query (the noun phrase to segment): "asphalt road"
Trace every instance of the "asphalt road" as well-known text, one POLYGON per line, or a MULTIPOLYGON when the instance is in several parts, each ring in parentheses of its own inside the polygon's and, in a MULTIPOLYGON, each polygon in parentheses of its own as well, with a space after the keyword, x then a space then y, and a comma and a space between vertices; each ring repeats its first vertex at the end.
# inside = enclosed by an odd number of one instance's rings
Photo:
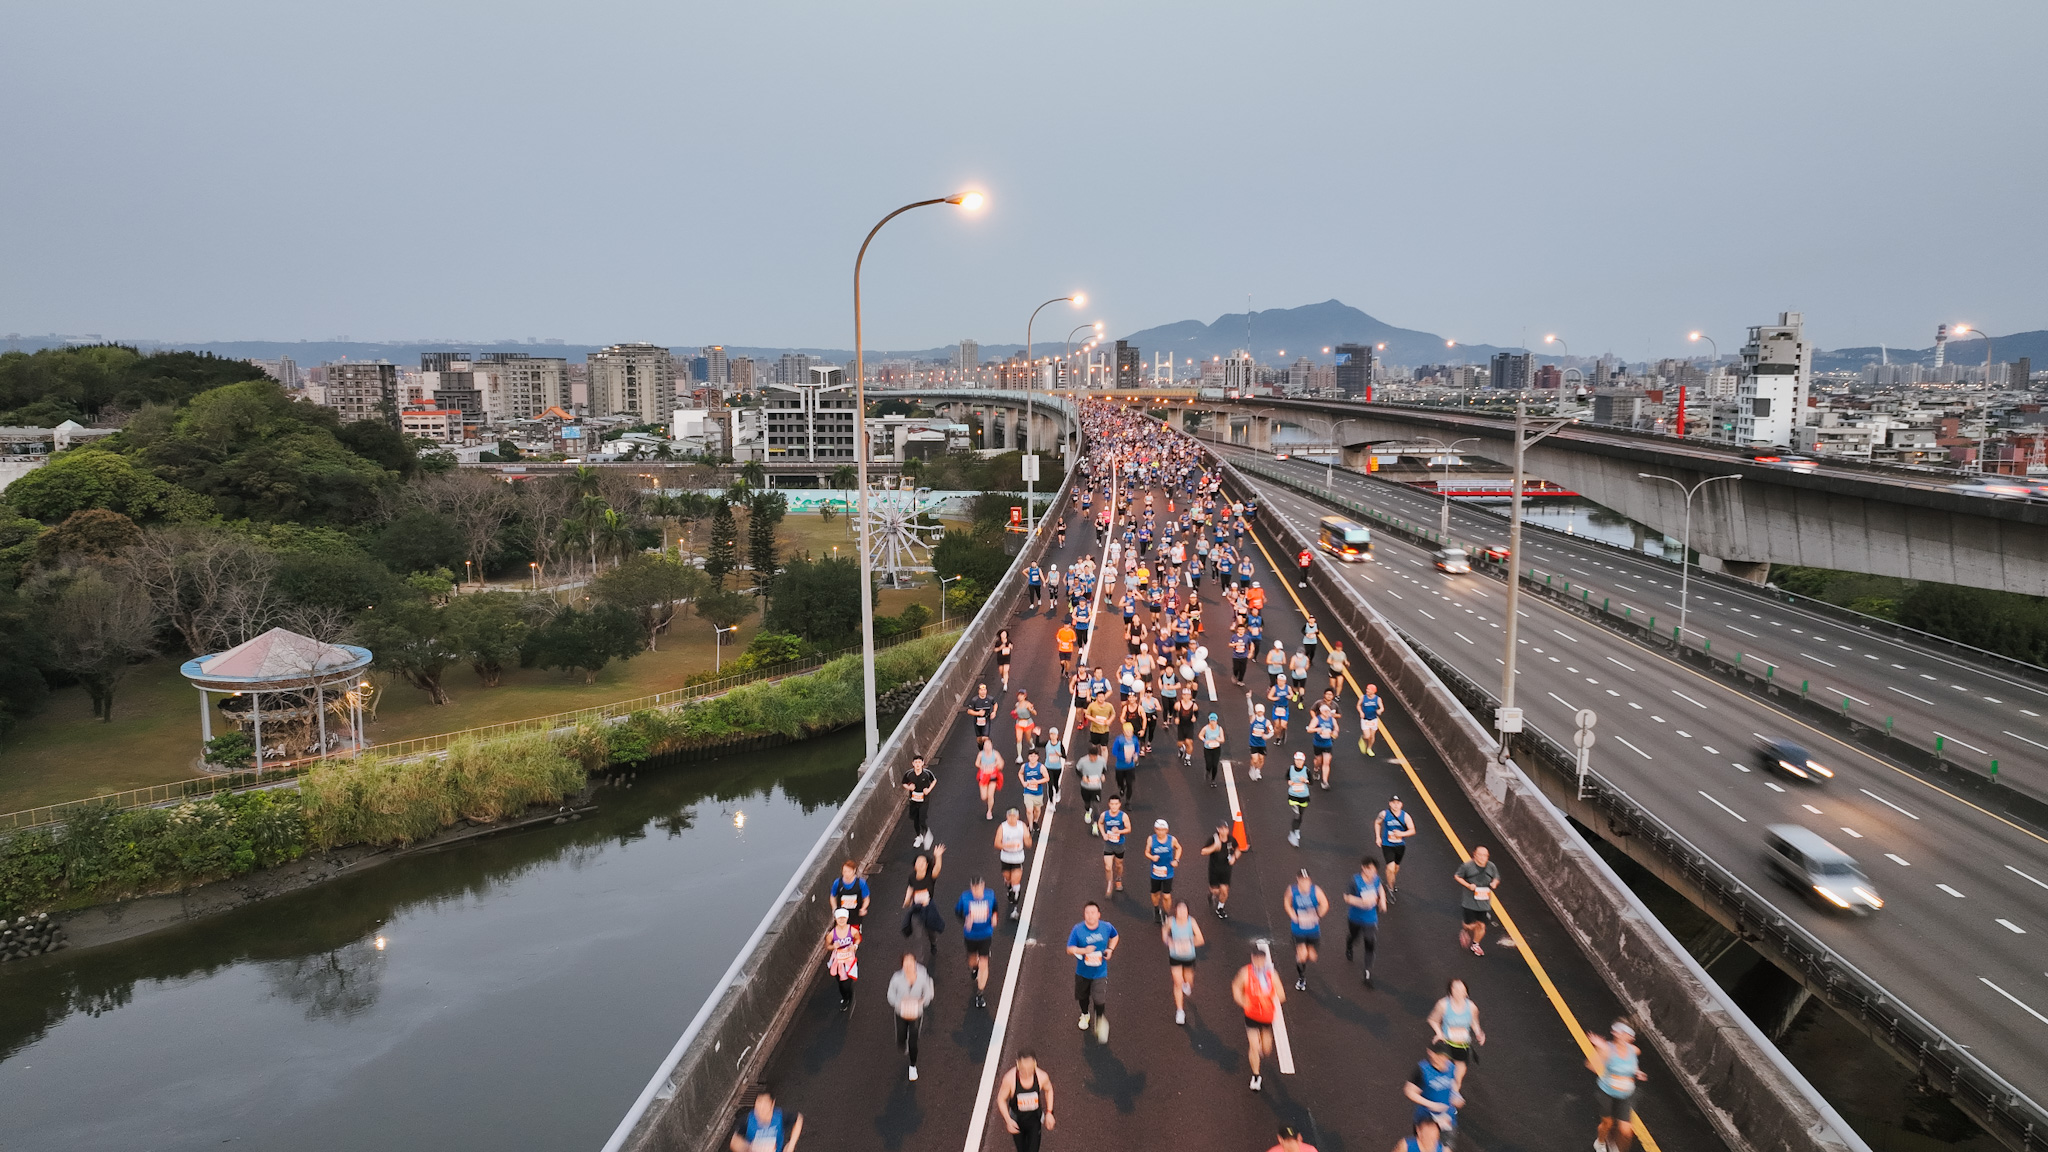
MULTIPOLYGON (((1879 727, 1891 717, 1896 735, 1932 752, 1939 736, 1949 752, 1981 772, 1996 758, 2004 782, 2048 800, 2048 690, 1953 654, 1862 630, 1774 599, 1695 579, 1687 603, 1688 642, 1710 641, 1716 652, 1740 653, 1775 666, 1779 683, 1809 685, 1813 695, 1835 705, 1848 698, 1855 713, 1879 727)), ((1524 530, 1526 563, 1604 598, 1677 625, 1681 580, 1675 564, 1590 542, 1575 542, 1553 533, 1524 530)), ((1434 526, 1441 515, 1441 502, 1417 491, 1333 468, 1335 490, 1399 516, 1434 526)), ((1453 502, 1453 532, 1476 543, 1506 545, 1508 526, 1503 516, 1453 502)), ((1320 487, 1326 472, 1321 465, 1267 458, 1264 462, 1320 487)))
MULTIPOLYGON (((1101 846, 1085 829, 1071 785, 1027 864, 1026 944, 1013 989, 1003 988, 1020 926, 1006 922, 997 933, 986 1009, 973 1009, 957 920, 950 918, 932 969, 937 989, 915 1084, 907 1081, 882 993, 906 946, 896 927, 912 850, 906 821, 870 880, 876 903, 861 950, 862 978, 852 1014, 841 1015, 835 985, 820 978, 769 1062, 767 1078, 787 1107, 806 1113, 806 1149, 1005 1149, 1010 1141, 991 1109, 977 1142, 967 1143, 996 1020, 1006 1021, 1000 1058, 1031 1045, 1056 1086, 1058 1124, 1045 1146, 1264 1150, 1280 1123, 1297 1124, 1323 1152, 1382 1152, 1405 1134, 1411 1108, 1400 1091, 1430 1035, 1424 1018, 1452 975, 1468 979, 1489 1038, 1468 1084, 1461 1149, 1581 1150, 1591 1138, 1596 1108, 1576 1029, 1607 1022, 1618 1007, 1511 860, 1503 860, 1502 906, 1520 938, 1477 957, 1459 948, 1453 839, 1483 843, 1483 826, 1415 727, 1393 714, 1379 757, 1356 752, 1355 715, 1347 711, 1332 791, 1314 793, 1301 849, 1287 845, 1288 813, 1277 772, 1254 784, 1243 775, 1246 692, 1230 683, 1227 658, 1217 661, 1215 709, 1225 726, 1251 850, 1237 865, 1227 922, 1209 913, 1201 846, 1229 809, 1226 790, 1208 788, 1200 764, 1181 765, 1168 730, 1137 773, 1133 843, 1163 816, 1185 849, 1175 895, 1188 901, 1207 939, 1185 1027, 1175 1025, 1164 947, 1148 908, 1142 857, 1132 849, 1126 890, 1105 897, 1101 846), (1395 791, 1406 798, 1420 830, 1401 876, 1401 895, 1383 922, 1373 990, 1342 957, 1342 885, 1371 841, 1369 822, 1395 791), (1241 1018, 1227 988, 1254 940, 1277 937, 1279 969, 1291 985, 1283 1016, 1294 1072, 1275 1075, 1269 1062, 1263 1092, 1251 1093, 1241 1018), (1078 1030, 1066 936, 1088 899, 1101 900, 1121 939, 1111 967, 1108 1045, 1078 1030), (1322 960, 1311 967, 1307 992, 1292 992, 1291 947, 1280 902, 1298 867, 1308 867, 1333 902, 1322 960)), ((933 826, 948 851, 937 891, 947 910, 974 874, 999 881, 992 831, 973 783, 971 725, 962 720, 937 750, 933 826)), ((1662 1063, 1645 1053, 1650 1079, 1637 1099, 1655 1150, 1701 1152, 1721 1145, 1662 1063)), ((1013 683, 1063 721, 1072 698, 1058 689, 1052 613, 1025 611, 1017 621, 1013 683)), ((1302 615, 1269 577, 1268 636, 1299 640, 1302 615)), ((1124 650, 1115 628, 1096 629, 1090 661, 1113 671, 1124 650)), ((1075 517, 1060 567, 1095 549, 1092 530, 1075 517)), ((1212 647, 1228 621, 1210 580, 1204 587, 1212 647)), ((996 812, 1018 800, 1012 772, 996 812)), ((1308 745, 1298 730, 1274 759, 1308 745)), ((1011 747, 1005 721, 997 747, 1011 747)), ((987 683, 999 689, 991 656, 987 683)))
MULTIPOLYGON (((1517 701, 1534 727, 1567 744, 1577 709, 1591 707, 1600 715, 1594 766, 1676 829, 2037 1100, 2048 1099, 2048 950, 2048 841, 1704 674, 1529 596, 1522 598, 1517 701), (1853 919, 1822 912, 1769 878, 1758 855, 1765 824, 1803 823, 1858 858, 1888 905, 1872 919, 1853 919), (1838 775, 1824 786, 1807 785, 1752 769, 1750 751, 1760 734, 1796 737, 1838 775)), ((1438 573, 1427 550, 1381 534, 1372 562, 1344 565, 1342 570, 1390 620, 1475 680, 1493 687, 1501 677, 1505 586, 1490 577, 1438 573)), ((1330 508, 1280 484, 1256 482, 1273 513, 1311 524, 1330 508)), ((1360 498, 1376 502, 1384 485, 1361 485, 1360 498)), ((1415 510, 1394 500, 1385 506, 1406 516, 1415 510)))

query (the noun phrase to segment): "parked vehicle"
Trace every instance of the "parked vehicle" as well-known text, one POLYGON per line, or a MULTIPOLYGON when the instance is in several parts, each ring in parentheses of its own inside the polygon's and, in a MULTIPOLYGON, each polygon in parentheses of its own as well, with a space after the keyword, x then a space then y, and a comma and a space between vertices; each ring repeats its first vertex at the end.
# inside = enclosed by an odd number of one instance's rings
POLYGON ((1763 858, 1767 868, 1775 877, 1822 907, 1866 916, 1882 908, 1885 904, 1855 860, 1816 833, 1798 824, 1767 825, 1763 858))

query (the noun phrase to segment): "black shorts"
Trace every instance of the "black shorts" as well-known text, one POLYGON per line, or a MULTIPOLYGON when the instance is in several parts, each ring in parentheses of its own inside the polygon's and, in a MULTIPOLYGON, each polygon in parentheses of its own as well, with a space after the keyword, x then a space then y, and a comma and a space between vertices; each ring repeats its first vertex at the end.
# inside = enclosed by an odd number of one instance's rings
POLYGON ((1125 847, 1119 844, 1115 845, 1105 843, 1103 853, 1104 857, 1114 857, 1118 859, 1125 859, 1126 852, 1125 847))
POLYGON ((1171 894, 1173 885, 1173 878, 1169 877, 1165 878, 1154 877, 1150 878, 1150 891, 1154 894, 1171 894))
POLYGON ((1232 866, 1226 863, 1220 866, 1212 864, 1208 872, 1208 882, 1211 887, 1227 885, 1231 882, 1232 866))
POLYGON ((1397 865, 1401 863, 1405 855, 1405 844, 1382 846, 1382 852, 1385 865, 1397 865))
POLYGON ((1600 1102, 1602 1116, 1618 1123, 1632 1123, 1632 1097, 1615 1097, 1602 1090, 1597 1090, 1596 1094, 1600 1102))
POLYGON ((1467 924, 1490 924, 1494 923, 1491 909, 1475 909, 1461 906, 1461 922, 1467 924))
POLYGON ((1247 1016, 1243 1019, 1248 1032, 1259 1034, 1271 1038, 1273 1031, 1273 1023, 1257 1021, 1247 1016))
POLYGON ((1097 733, 1091 728, 1089 735, 1091 747, 1104 747, 1109 743, 1110 737, 1107 731, 1097 733))
POLYGON ((966 951, 969 956, 989 956, 992 949, 993 937, 979 939, 967 938, 964 941, 966 951))

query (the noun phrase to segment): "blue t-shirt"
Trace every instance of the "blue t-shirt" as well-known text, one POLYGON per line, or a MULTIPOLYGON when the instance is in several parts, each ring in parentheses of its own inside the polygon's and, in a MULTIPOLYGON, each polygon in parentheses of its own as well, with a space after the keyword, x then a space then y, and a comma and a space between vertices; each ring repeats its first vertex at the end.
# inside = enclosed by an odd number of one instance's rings
POLYGON ((1122 843, 1125 835, 1129 831, 1130 822, 1128 814, 1120 810, 1115 812, 1105 811, 1100 818, 1102 838, 1105 842, 1113 845, 1122 843))
POLYGON ((785 1147, 786 1135, 783 1112, 780 1108, 772 1109, 770 1120, 764 1125, 753 1110, 749 1108, 744 1125, 744 1138, 751 1148, 758 1146, 757 1141, 769 1141, 766 1147, 778 1152, 785 1147))
POLYGON ((978 899, 971 889, 963 892, 956 903, 955 912, 964 923, 963 938, 975 940, 988 939, 993 936, 997 907, 997 898, 993 888, 986 888, 978 899))
POLYGON ((1107 977, 1107 947, 1118 935, 1117 931, 1108 921, 1101 921, 1092 929, 1083 921, 1076 924, 1071 931, 1067 943, 1067 947, 1084 949, 1084 955, 1076 958, 1076 976, 1094 979, 1107 977), (1096 962, 1091 965, 1085 952, 1093 950, 1096 962))
POLYGON ((1374 925, 1379 921, 1378 898, 1381 883, 1377 876, 1369 883, 1362 874, 1353 874, 1349 887, 1349 895, 1365 898, 1369 903, 1367 907, 1347 904, 1347 919, 1351 924, 1374 925))
POLYGON ((1312 725, 1312 746, 1319 750, 1326 750, 1331 747, 1334 734, 1334 725, 1328 717, 1319 717, 1312 725))
POLYGON ((833 908, 844 908, 853 913, 858 913, 861 903, 867 900, 870 895, 869 887, 864 878, 857 877, 850 884, 842 878, 834 879, 830 891, 833 908))
MULTIPOLYGON (((1420 1088, 1424 1100, 1446 1106, 1446 1114, 1455 1119, 1456 1109, 1449 1106, 1456 1089, 1456 1064, 1450 1064, 1440 1070, 1425 1059, 1419 1063, 1417 1072, 1410 1080, 1420 1088)), ((1438 1114, 1433 1110, 1418 1106, 1413 1114, 1417 1119, 1438 1114)))
POLYGON ((1170 835, 1163 839, 1156 835, 1147 838, 1145 848, 1146 854, 1151 863, 1151 877, 1170 880, 1175 874, 1173 859, 1173 843, 1170 835))
POLYGON ((1120 771, 1135 769, 1140 750, 1140 742, 1131 734, 1122 734, 1112 741, 1112 753, 1116 769, 1120 771))

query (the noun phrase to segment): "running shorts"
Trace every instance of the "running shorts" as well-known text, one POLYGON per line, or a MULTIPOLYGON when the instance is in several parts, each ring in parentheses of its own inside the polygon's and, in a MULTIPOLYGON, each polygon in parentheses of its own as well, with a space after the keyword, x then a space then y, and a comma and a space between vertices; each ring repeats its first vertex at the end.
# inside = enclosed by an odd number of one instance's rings
POLYGON ((1304 930, 1295 926, 1292 931, 1293 938, 1296 943, 1309 944, 1320 944, 1320 927, 1304 930))
POLYGON ((1154 877, 1150 879, 1150 891, 1154 894, 1171 894, 1173 885, 1173 878, 1169 877, 1164 878, 1154 877))
POLYGON ((1105 857, 1114 857, 1122 860, 1125 856, 1125 847, 1120 844, 1112 844, 1105 842, 1103 853, 1105 857))
POLYGON ((1269 1021, 1259 1021, 1245 1015, 1244 1020, 1246 1031, 1270 1037, 1273 1032, 1273 1024, 1269 1021))
POLYGON ((1618 1123, 1630 1123, 1632 1119, 1632 1097, 1614 1097, 1603 1090, 1596 1093, 1601 1100, 1601 1115, 1618 1123))
POLYGON ((986 938, 966 938, 964 941, 966 952, 969 956, 988 956, 991 952, 993 937, 986 938))
POLYGON ((1405 855, 1405 844, 1383 846, 1382 851, 1386 865, 1397 865, 1401 864, 1405 855))

